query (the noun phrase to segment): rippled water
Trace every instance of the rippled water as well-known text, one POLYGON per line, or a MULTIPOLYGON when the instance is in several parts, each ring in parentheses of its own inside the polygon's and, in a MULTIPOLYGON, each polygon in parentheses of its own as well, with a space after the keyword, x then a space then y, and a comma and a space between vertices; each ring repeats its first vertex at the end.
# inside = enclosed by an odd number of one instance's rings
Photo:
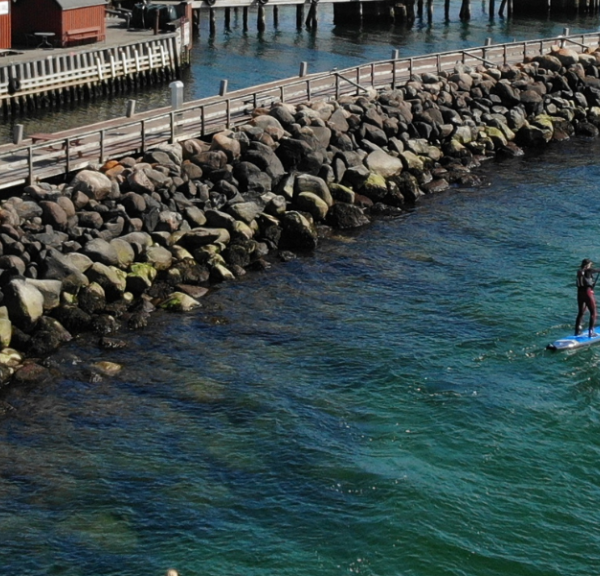
POLYGON ((378 222, 354 234, 334 236, 318 252, 226 285, 207 298, 203 310, 180 316, 156 314, 151 328, 128 337, 131 346, 125 351, 100 351, 84 340, 64 348, 58 366, 64 377, 45 387, 11 390, 6 398, 17 409, 0 419, 0 565, 4 574, 77 576, 161 574, 171 565, 184 575, 285 574, 307 576, 351 573, 377 575, 578 576, 595 573, 600 547, 596 508, 600 497, 597 469, 600 444, 598 348, 571 353, 547 353, 545 344, 571 330, 575 314, 574 273, 581 257, 597 257, 599 143, 583 141, 558 146, 544 156, 484 167, 490 186, 431 197, 402 219, 378 222), (125 364, 120 376, 90 383, 86 367, 100 358, 125 364))
MULTIPOLYGON (((600 554, 598 458, 600 454, 600 348, 570 353, 547 353, 544 345, 571 330, 576 312, 573 276, 582 257, 598 258, 600 142, 580 141, 553 147, 547 154, 482 167, 488 186, 429 197, 411 214, 326 240, 319 251, 224 286, 205 299, 203 309, 187 315, 156 314, 149 329, 128 335, 129 347, 121 351, 99 351, 93 338, 67 345, 56 359, 59 377, 45 386, 11 389, 2 398, 16 408, 0 418, 0 573, 24 576, 143 576, 177 568, 182 576, 284 575, 303 576, 353 574, 380 576, 577 576, 596 573, 600 554), (97 382, 89 376, 90 363, 102 359, 124 364, 120 375, 97 382)), ((418 27, 404 38, 417 53, 473 42, 472 30, 489 35, 487 22, 479 20, 469 26, 418 27)), ((382 56, 399 43, 363 30, 336 52, 318 56, 342 67, 378 45, 382 56)), ((215 51, 225 51, 225 41, 218 40, 215 51)), ((301 43, 299 50, 321 50, 301 43)))

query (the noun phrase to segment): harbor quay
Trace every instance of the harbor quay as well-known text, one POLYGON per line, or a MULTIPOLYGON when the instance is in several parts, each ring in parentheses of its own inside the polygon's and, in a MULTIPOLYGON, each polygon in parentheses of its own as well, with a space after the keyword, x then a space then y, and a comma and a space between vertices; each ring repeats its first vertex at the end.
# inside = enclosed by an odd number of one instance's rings
MULTIPOLYGON (((256 90, 246 95, 248 117, 232 123, 232 101, 223 96, 218 101, 230 125, 214 124, 203 134, 173 133, 146 140, 143 147, 108 153, 102 163, 87 162, 66 174, 65 180, 33 181, 0 201, 0 384, 46 381, 53 376, 44 360, 79 333, 94 334, 100 347, 117 348, 125 344, 118 332, 143 328, 155 308, 184 312, 200 306, 200 301, 215 285, 242 277, 251 270, 268 270, 272 263, 315 251, 332 232, 358 229, 380 218, 398 218, 429 198, 453 188, 474 188, 482 184, 476 169, 488 159, 510 161, 534 150, 576 137, 597 138, 600 134, 600 51, 597 34, 494 46, 379 63, 336 74, 316 75, 269 87, 279 90, 278 97, 256 90)), ((98 368, 109 373, 119 367, 104 365, 98 368)), ((180 109, 174 106, 168 117, 174 119, 180 109)), ((70 152, 68 147, 53 152, 63 155, 70 152)))

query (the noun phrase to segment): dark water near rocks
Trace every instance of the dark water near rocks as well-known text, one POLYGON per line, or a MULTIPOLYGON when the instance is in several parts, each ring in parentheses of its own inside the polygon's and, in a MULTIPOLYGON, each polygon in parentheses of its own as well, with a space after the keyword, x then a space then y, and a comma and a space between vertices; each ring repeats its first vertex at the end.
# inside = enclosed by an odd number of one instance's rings
MULTIPOLYGON (((4 398, 17 409, 0 418, 0 573, 24 576, 140 576, 177 568, 182 575, 270 575, 535 576, 595 574, 600 558, 598 458, 600 454, 600 348, 556 355, 544 350, 546 343, 571 330, 575 312, 573 274, 582 257, 598 258, 600 142, 575 141, 555 146, 546 154, 483 167, 489 186, 446 193, 426 200, 412 213, 398 220, 378 222, 356 233, 334 236, 316 253, 223 286, 204 301, 204 308, 187 315, 155 314, 150 328, 127 336, 127 350, 99 351, 91 338, 66 346, 56 360, 63 376, 45 387, 11 390, 4 398), (90 382, 88 366, 101 359, 124 364, 119 376, 90 382)), ((310 50, 328 50, 335 44, 339 53, 320 56, 345 67, 352 46, 367 60, 374 44, 383 54, 398 43, 380 31, 369 44, 332 37, 310 50)), ((435 25, 435 30, 417 29, 411 34, 422 39, 418 52, 461 46, 464 27, 435 25)), ((486 22, 470 26, 488 35, 486 22)))

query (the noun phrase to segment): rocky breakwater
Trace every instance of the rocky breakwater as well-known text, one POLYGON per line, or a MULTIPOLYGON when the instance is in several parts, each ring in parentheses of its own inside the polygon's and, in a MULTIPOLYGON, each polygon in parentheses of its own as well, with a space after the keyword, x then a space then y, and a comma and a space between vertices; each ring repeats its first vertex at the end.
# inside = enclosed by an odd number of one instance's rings
POLYGON ((523 147, 536 147, 577 134, 596 137, 600 126, 600 53, 581 54, 558 48, 550 54, 536 57, 518 66, 495 68, 458 66, 453 72, 415 76, 402 87, 324 102, 256 109, 253 120, 241 128, 216 134, 210 142, 194 140, 159 147, 139 156, 111 160, 101 167, 80 171, 65 185, 28 185, 19 195, 3 200, 0 206, 0 382, 25 382, 49 376, 43 359, 76 334, 95 334, 106 348, 124 344, 115 336, 119 330, 143 328, 152 309, 187 310, 195 307, 211 285, 239 277, 250 268, 266 269, 272 256, 286 260, 297 251, 312 251, 329 230, 361 227, 377 216, 395 216, 424 196, 445 190, 452 185, 478 185, 478 176, 471 171, 485 158, 521 156, 523 147))

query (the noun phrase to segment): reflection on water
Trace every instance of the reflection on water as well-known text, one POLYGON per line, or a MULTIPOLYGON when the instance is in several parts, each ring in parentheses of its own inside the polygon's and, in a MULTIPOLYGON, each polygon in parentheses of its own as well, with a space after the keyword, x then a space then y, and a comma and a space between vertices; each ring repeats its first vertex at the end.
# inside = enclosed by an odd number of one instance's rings
MULTIPOLYGON (((393 49, 399 49, 401 57, 406 57, 464 47, 483 45, 488 37, 498 42, 556 36, 568 25, 573 33, 595 31, 598 27, 598 18, 580 18, 564 21, 489 18, 484 2, 480 10, 473 6, 471 22, 459 22, 458 15, 460 0, 452 0, 449 20, 445 22, 442 2, 436 2, 431 24, 426 15, 411 28, 370 23, 358 26, 334 25, 332 4, 319 5, 319 26, 317 30, 297 30, 295 6, 280 7, 278 28, 274 30, 270 9, 267 7, 267 30, 258 33, 254 27, 254 10, 250 11, 248 32, 243 30, 241 12, 232 16, 230 29, 225 31, 223 12, 217 9, 217 30, 214 36, 209 35, 207 17, 202 20, 200 37, 195 40, 191 68, 183 73, 186 101, 216 95, 222 79, 228 79, 230 91, 270 81, 297 75, 301 62, 307 62, 311 73, 349 67, 365 62, 390 58, 393 49)), ((0 127, 0 141, 9 141, 13 124, 18 123, 25 125, 25 134, 62 130, 124 115, 127 99, 136 98, 138 112, 170 104, 169 86, 164 85, 139 92, 102 99, 84 104, 7 120, 0 127)))

